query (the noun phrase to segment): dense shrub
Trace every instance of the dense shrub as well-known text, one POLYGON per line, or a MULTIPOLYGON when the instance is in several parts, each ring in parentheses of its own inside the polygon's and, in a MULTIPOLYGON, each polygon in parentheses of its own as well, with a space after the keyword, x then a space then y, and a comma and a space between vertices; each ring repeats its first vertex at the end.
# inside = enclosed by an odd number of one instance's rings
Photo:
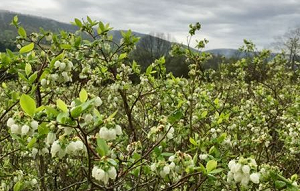
MULTIPOLYGON (((9 51, 0 55, 0 69, 18 77, 14 80, 3 79, 0 96, 0 140, 1 190, 179 190, 298 190, 299 158, 299 131, 300 93, 298 71, 291 71, 285 67, 286 59, 281 54, 269 61, 270 51, 263 51, 256 55, 242 59, 233 64, 222 64, 218 70, 205 70, 203 64, 212 57, 209 53, 199 52, 175 45, 172 50, 171 55, 185 56, 189 71, 188 78, 175 77, 166 71, 163 57, 157 60, 141 73, 138 63, 129 61, 128 56, 139 39, 131 35, 131 30, 121 34, 123 38, 120 43, 115 43, 108 33, 111 27, 88 17, 86 21, 74 20, 79 29, 75 34, 63 32, 56 34, 45 32, 29 34, 19 25, 16 16, 13 22, 19 33, 17 43, 21 45, 19 53, 15 54, 9 51), (93 40, 81 40, 81 31, 89 34, 93 40), (133 74, 139 78, 139 83, 134 83, 129 79, 133 74), (41 43, 46 40, 52 44, 45 46, 41 43), (93 33, 96 26, 98 33, 93 33)), ((201 24, 190 25, 190 38, 200 29, 201 24)), ((204 48, 207 40, 199 41, 196 48, 200 49, 204 48)), ((244 51, 251 51, 254 45, 248 43, 244 51)))

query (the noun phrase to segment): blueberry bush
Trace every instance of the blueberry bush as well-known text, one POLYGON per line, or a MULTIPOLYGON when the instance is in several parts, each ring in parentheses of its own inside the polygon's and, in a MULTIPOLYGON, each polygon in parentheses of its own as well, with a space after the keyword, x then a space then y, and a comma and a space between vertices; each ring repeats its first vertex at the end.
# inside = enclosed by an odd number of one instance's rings
MULTIPOLYGON (((143 190, 148 191, 189 190, 238 190, 263 190, 267 191, 280 190, 294 191, 299 190, 298 186, 300 170, 300 103, 299 70, 287 67, 284 54, 278 54, 272 58, 269 50, 257 52, 254 44, 250 41, 245 40, 245 44, 241 49, 247 56, 233 63, 220 63, 218 70, 203 69, 203 64, 212 57, 209 53, 199 51, 209 42, 205 39, 196 42, 196 48, 174 44, 170 53, 173 57, 184 56, 189 69, 188 78, 177 77, 166 70, 164 56, 156 60, 142 73, 139 64, 128 58, 139 39, 133 35, 130 30, 122 32, 122 40, 116 43, 110 34, 111 26, 88 18, 84 20, 75 19, 74 24, 78 26, 78 30, 75 34, 62 31, 58 34, 42 30, 28 35, 15 16, 12 22, 19 34, 16 40, 20 52, 7 51, 0 54, 0 68, 7 78, 1 78, 0 97, 0 190, 11 190, 15 191, 28 190, 108 190, 143 190), (82 38, 83 33, 88 34, 90 38, 82 38)), ((189 42, 201 28, 201 24, 189 25, 189 42)))

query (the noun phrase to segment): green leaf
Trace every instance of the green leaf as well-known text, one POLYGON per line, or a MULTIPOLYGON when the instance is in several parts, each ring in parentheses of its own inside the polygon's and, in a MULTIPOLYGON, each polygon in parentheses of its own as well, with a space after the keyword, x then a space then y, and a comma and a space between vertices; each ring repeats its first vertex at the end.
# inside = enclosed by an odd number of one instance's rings
POLYGON ((203 111, 201 114, 201 118, 205 118, 207 116, 208 112, 209 111, 203 111))
POLYGON ((19 78, 25 81, 27 81, 26 77, 21 73, 19 71, 18 74, 19 78))
POLYGON ((18 32, 18 34, 24 38, 28 37, 27 36, 25 29, 23 27, 19 27, 18 32))
POLYGON ((194 145, 195 146, 197 146, 197 142, 195 140, 195 138, 194 140, 191 136, 189 139, 190 143, 194 145))
POLYGON ((117 114, 118 110, 117 110, 107 118, 107 121, 109 121, 113 119, 116 114, 117 114))
POLYGON ((33 137, 28 144, 27 147, 29 149, 33 147, 37 140, 37 138, 35 137, 33 137))
POLYGON ((61 123, 62 124, 66 124, 67 121, 69 117, 69 113, 59 113, 56 118, 57 122, 61 123))
POLYGON ((281 189, 285 187, 286 185, 287 184, 283 181, 277 180, 275 182, 275 188, 277 189, 281 189))
POLYGON ((100 21, 99 23, 99 27, 102 32, 105 31, 105 27, 103 23, 103 22, 100 21))
POLYGON ((23 94, 22 95, 20 99, 20 103, 21 107, 25 113, 26 113, 30 116, 32 117, 35 113, 36 109, 36 104, 35 100, 30 97, 29 95, 23 94))
POLYGON ((77 26, 81 28, 82 27, 82 23, 79 19, 75 18, 75 22, 77 26))
POLYGON ((199 167, 200 172, 204 172, 202 173, 206 174, 206 169, 200 162, 199 167))
POLYGON ((48 134, 50 130, 47 126, 46 123, 43 123, 38 126, 38 131, 39 135, 44 135, 48 134))
POLYGON ((209 173, 212 174, 217 174, 223 171, 225 169, 219 168, 213 170, 209 173))
POLYGON ((45 107, 46 112, 49 118, 50 115, 54 115, 56 117, 59 113, 57 110, 51 107, 47 106, 45 106, 45 107))
POLYGON ((43 106, 38 107, 36 110, 36 112, 39 112, 45 109, 45 106, 41 105, 43 106))
POLYGON ((22 182, 20 181, 19 181, 14 185, 13 190, 14 191, 20 191, 22 186, 22 182))
POLYGON ((21 48, 19 52, 19 53, 23 54, 21 53, 26 53, 32 51, 34 48, 34 43, 31 43, 21 48))
POLYGON ((219 143, 222 143, 226 138, 227 137, 227 133, 222 133, 217 139, 218 144, 219 143))
POLYGON ((73 47, 69 44, 62 44, 60 45, 62 49, 71 49, 73 47))
POLYGON ((31 84, 36 80, 37 76, 37 72, 34 72, 28 79, 30 84, 31 84))
POLYGON ((88 95, 85 89, 81 89, 80 93, 79 94, 79 98, 82 103, 83 103, 87 100, 88 96, 88 95))
POLYGON ((75 118, 79 117, 83 110, 81 105, 79 106, 78 106, 71 110, 71 115, 74 119, 75 118))
POLYGON ((160 154, 163 156, 164 156, 168 157, 174 155, 174 153, 166 152, 160 154))
POLYGON ((87 16, 87 19, 90 24, 93 24, 93 22, 89 16, 87 16))
POLYGON ((146 71, 146 75, 150 75, 152 71, 153 67, 152 65, 151 65, 147 67, 146 71))
POLYGON ((119 60, 122 60, 127 57, 127 53, 122 53, 121 55, 120 53, 119 60))
POLYGON ((119 164, 113 159, 110 158, 106 160, 108 161, 108 162, 114 166, 117 166, 119 164))
POLYGON ((16 14, 13 19, 13 22, 16 23, 18 22, 18 16, 16 14))
POLYGON ((208 173, 215 169, 216 169, 217 165, 217 161, 213 160, 209 160, 211 161, 208 161, 206 165, 206 169, 208 173))
POLYGON ((64 101, 63 101, 60 99, 58 99, 57 102, 57 107, 62 110, 62 111, 66 113, 67 111, 68 113, 68 109, 67 106, 64 101))
POLYGON ((97 139, 97 150, 101 156, 106 156, 108 153, 109 149, 107 144, 105 140, 99 137, 97 139))
POLYGON ((30 76, 28 75, 32 72, 32 68, 30 64, 28 63, 26 63, 25 68, 25 72, 26 76, 30 76))
POLYGON ((183 114, 180 110, 177 110, 173 112, 168 118, 169 122, 172 123, 173 123, 180 120, 182 118, 183 114))

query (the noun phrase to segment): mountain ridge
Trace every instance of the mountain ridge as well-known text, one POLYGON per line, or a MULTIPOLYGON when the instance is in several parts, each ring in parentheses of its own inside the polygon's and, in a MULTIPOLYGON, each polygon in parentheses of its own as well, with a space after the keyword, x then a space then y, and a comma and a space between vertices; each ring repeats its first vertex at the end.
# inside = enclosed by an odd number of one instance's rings
MULTIPOLYGON (((79 28, 69 23, 63 22, 55 20, 50 18, 33 15, 20 13, 12 11, 0 9, 0 30, 3 31, 0 35, 0 45, 5 46, 5 45, 11 48, 15 38, 18 34, 16 29, 12 26, 10 24, 14 16, 18 15, 21 24, 29 33, 38 31, 40 27, 47 31, 58 32, 60 30, 64 30, 70 32, 75 32, 79 28)), ((227 57, 231 57, 239 51, 236 49, 219 48, 215 49, 205 50, 205 52, 209 52, 216 55, 221 55, 227 57)), ((112 30, 111 33, 116 41, 118 43, 121 38, 121 31, 127 31, 125 30, 112 30)), ((149 34, 139 33, 141 32, 132 31, 133 34, 138 37, 150 36, 149 34)), ((0 51, 5 51, 5 49, 1 48, 0 47, 0 51)), ((169 41, 164 39, 162 40, 169 41)), ((157 38, 159 37, 154 37, 157 38)))

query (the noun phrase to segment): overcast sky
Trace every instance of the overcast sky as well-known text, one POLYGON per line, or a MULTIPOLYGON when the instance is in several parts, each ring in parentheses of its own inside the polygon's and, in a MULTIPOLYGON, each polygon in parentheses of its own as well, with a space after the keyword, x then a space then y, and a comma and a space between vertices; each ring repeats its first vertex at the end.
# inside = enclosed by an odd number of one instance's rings
POLYGON ((202 23, 202 31, 197 35, 197 39, 207 38, 210 41, 206 49, 221 48, 239 48, 243 43, 243 39, 247 39, 251 40, 260 48, 268 48, 276 36, 280 36, 291 27, 300 26, 300 0, 0 0, 0 9, 2 9, 51 18, 60 21, 69 23, 74 18, 85 18, 87 14, 93 19, 108 22, 116 29, 131 29, 134 31, 143 33, 158 32, 168 33, 178 42, 186 43, 186 38, 188 31, 188 24, 198 22, 202 23))

